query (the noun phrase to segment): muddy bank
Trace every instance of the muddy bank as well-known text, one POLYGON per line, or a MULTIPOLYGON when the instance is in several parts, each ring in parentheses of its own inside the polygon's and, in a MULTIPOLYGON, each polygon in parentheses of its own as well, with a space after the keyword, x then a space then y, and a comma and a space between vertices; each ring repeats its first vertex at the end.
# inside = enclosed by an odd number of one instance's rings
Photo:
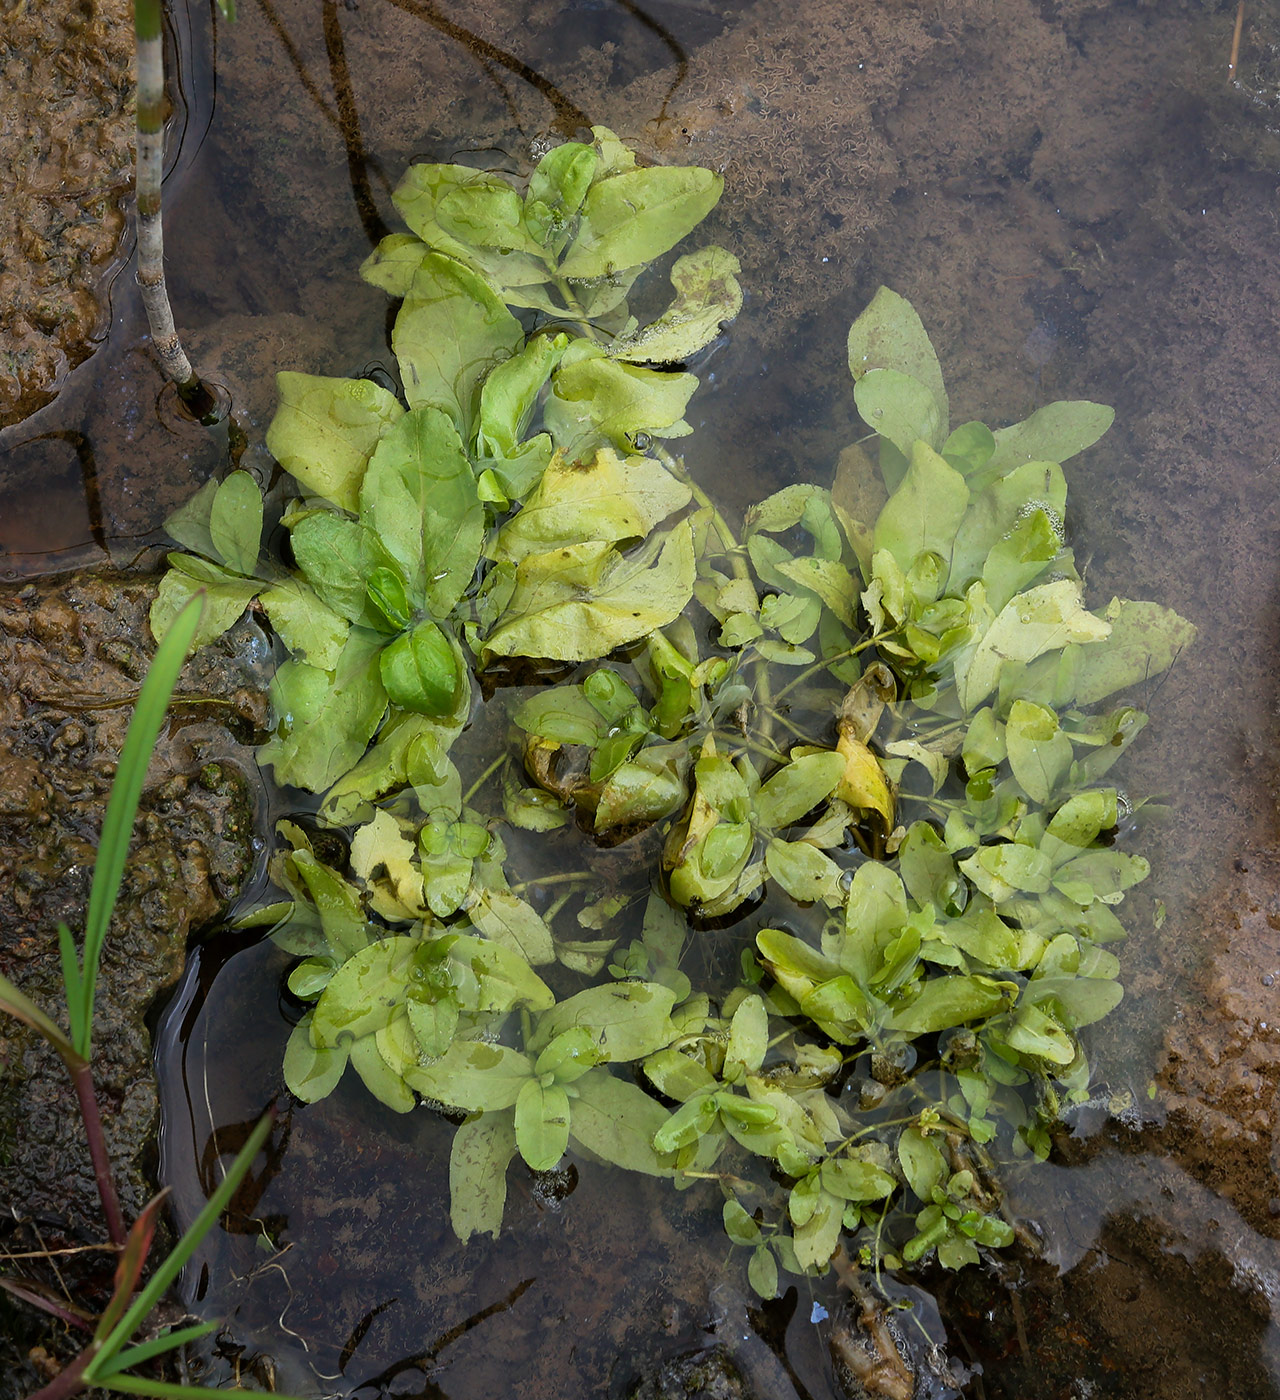
MULTIPOLYGON (((120 578, 84 578, 0 592, 0 972, 57 1017, 61 1007, 57 923, 81 929, 107 793, 151 647, 144 618, 153 591, 147 582, 120 578)), ((95 1065, 107 1136, 126 1220, 154 1193, 152 1147, 158 1112, 146 1016, 157 996, 180 976, 189 935, 217 919, 255 866, 254 793, 249 745, 260 737, 265 712, 260 665, 263 653, 248 623, 234 644, 209 650, 188 664, 178 684, 179 698, 151 763, 118 909, 104 948, 95 1025, 95 1065)), ((14 1020, 3 1019, 0 1037, 0 1250, 12 1253, 101 1242, 106 1234, 73 1096, 58 1058, 14 1020)), ((0 1397, 25 1395, 37 1382, 26 1353, 37 1340, 59 1353, 34 1312, 7 1301, 0 1316, 0 1397)), ((90 1255, 65 1260, 62 1271, 90 1306, 100 1306, 109 1290, 111 1257, 90 1255)), ((47 1264, 32 1259, 4 1270, 54 1286, 47 1264)))
POLYGON ((87 357, 106 332, 108 282, 125 228, 122 200, 132 184, 133 94, 134 86, 132 14, 128 0, 50 0, 37 4, 8 3, 0 8, 0 426, 20 419, 49 398, 66 372, 87 357))

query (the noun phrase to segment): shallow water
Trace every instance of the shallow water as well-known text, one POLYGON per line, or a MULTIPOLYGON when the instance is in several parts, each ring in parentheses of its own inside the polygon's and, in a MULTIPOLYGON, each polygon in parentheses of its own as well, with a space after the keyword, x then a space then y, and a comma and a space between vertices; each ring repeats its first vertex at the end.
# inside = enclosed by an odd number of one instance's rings
MULTIPOLYGON (((387 303, 353 271, 393 215, 388 193, 410 158, 520 161, 533 141, 589 116, 662 159, 724 167, 727 193, 705 233, 741 256, 749 304, 705 369, 684 454, 694 472, 734 506, 799 477, 823 480, 857 430, 842 348, 848 323, 882 281, 913 301, 938 346, 957 420, 1014 421, 1052 397, 1089 397, 1116 405, 1117 425, 1097 449, 1067 464, 1074 544, 1096 606, 1115 593, 1159 599, 1198 623, 1198 646, 1143 698, 1153 719, 1122 770, 1134 792, 1165 795, 1171 816, 1141 833, 1154 875, 1126 904, 1125 1003, 1091 1041, 1101 1089, 1052 1168, 1012 1178, 1013 1200, 1044 1229, 1046 1262, 1015 1273, 931 1277, 956 1357, 981 1368, 966 1392, 976 1397, 1280 1395, 1273 1303, 1280 1285, 1274 1103, 1280 1087, 1280 877, 1275 852, 1276 579, 1280 269, 1274 204, 1280 143, 1270 129, 1280 7, 1249 4, 1238 85, 1225 78, 1235 5, 993 0, 924 4, 492 3, 462 13, 422 0, 245 0, 238 25, 218 28, 215 88, 204 14, 191 16, 190 119, 167 218, 173 299, 197 360, 231 383, 257 465, 277 367, 346 375, 386 358, 387 303)), ((503 1241, 462 1250, 447 1231, 447 1129, 421 1114, 394 1121, 354 1089, 290 1116, 232 1234, 215 1244, 188 1284, 193 1301, 235 1312, 211 1376, 274 1357, 281 1389, 317 1375, 334 1394, 620 1394, 654 1360, 706 1344, 708 1282, 727 1269, 715 1201, 655 1192, 588 1167, 561 1201, 514 1185, 503 1241)), ((142 342, 132 284, 120 279, 109 341, 38 417, 1 434, 5 566, 16 574, 153 551, 160 522, 226 455, 167 412, 142 342)), ((199 950, 160 1032, 166 1174, 185 1218, 236 1136, 280 1086, 279 955, 218 939, 199 950)), ((807 1288, 757 1319, 787 1357, 801 1394, 835 1393, 807 1288)))

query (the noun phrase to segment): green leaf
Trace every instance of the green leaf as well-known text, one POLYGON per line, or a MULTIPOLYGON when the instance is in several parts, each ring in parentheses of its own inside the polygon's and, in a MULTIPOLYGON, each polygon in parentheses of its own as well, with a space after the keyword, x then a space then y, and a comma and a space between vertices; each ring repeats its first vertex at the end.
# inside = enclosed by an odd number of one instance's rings
POLYGON ((279 405, 267 433, 267 447, 277 461, 299 481, 305 489, 347 510, 357 510, 359 488, 366 464, 381 437, 405 412, 393 394, 368 380, 335 379, 281 371, 276 378, 279 405))
POLYGON ((217 479, 211 478, 204 483, 195 494, 164 521, 164 531, 176 542, 185 548, 207 559, 214 559, 217 554, 210 531, 210 519, 213 501, 221 484, 217 479))
POLYGON ((695 375, 642 367, 610 359, 601 348, 584 341, 576 341, 566 353, 552 379, 552 391, 544 406, 544 421, 558 448, 569 456, 578 456, 597 442, 607 442, 621 450, 629 450, 640 433, 667 438, 685 436, 692 430, 682 417, 699 381, 695 375))
POLYGON ((409 711, 435 717, 455 715, 462 707, 469 687, 458 648, 434 621, 424 621, 392 642, 380 652, 379 667, 382 683, 391 702, 409 711))
POLYGON ((948 462, 967 477, 973 476, 983 468, 990 459, 995 449, 995 437, 986 425, 977 421, 972 421, 956 427, 949 435, 940 450, 948 462))
POLYGON ((849 572, 842 564, 818 558, 800 558, 781 561, 777 566, 779 573, 794 583, 815 593, 845 627, 856 626, 856 614, 859 589, 849 572))
POLYGON ((535 1079, 529 1079, 522 1087, 515 1104, 515 1130, 517 1147, 528 1166, 535 1171, 549 1171, 558 1164, 568 1145, 570 1118, 569 1100, 565 1088, 558 1084, 545 1085, 535 1079))
POLYGON ((632 760, 623 763, 610 774, 601 789, 593 823, 594 829, 598 833, 629 825, 643 826, 662 819, 683 806, 687 797, 686 774, 689 762, 687 751, 681 744, 655 744, 640 750, 632 760))
POLYGON ((951 856, 938 832, 927 821, 917 821, 911 825, 899 848, 899 866, 901 879, 912 899, 923 908, 932 904, 942 911, 964 901, 961 883, 951 856))
POLYGON ((558 364, 570 342, 568 336, 562 333, 553 335, 536 335, 518 352, 492 370, 485 379, 481 389, 479 429, 480 441, 486 452, 496 457, 509 457, 516 451, 533 411, 539 393, 558 364))
POLYGON ((576 463, 555 455, 523 508, 500 531, 488 550, 493 559, 518 563, 529 556, 588 541, 620 542, 646 539, 659 523, 689 503, 693 492, 652 458, 632 455, 622 459, 609 448, 601 448, 590 463, 576 463))
POLYGON ((1086 905, 1098 900, 1106 904, 1120 903, 1127 889, 1147 878, 1150 868, 1146 859, 1113 850, 1090 850, 1059 866, 1052 874, 1052 885, 1077 904, 1086 905))
POLYGON ((734 1244, 750 1247, 757 1245, 762 1238, 760 1228, 752 1217, 736 1199, 725 1200, 722 1210, 722 1216, 725 1232, 734 1244))
POLYGON ((353 1041, 349 1048, 350 1063, 359 1075, 369 1093, 385 1106, 399 1113, 409 1113, 415 1106, 414 1094, 398 1072, 389 1065, 380 1052, 374 1034, 353 1041))
POLYGON ((883 508, 874 528, 875 551, 888 550, 904 572, 909 570, 919 555, 928 550, 946 561, 950 559, 952 543, 969 501, 969 489, 963 477, 951 467, 925 442, 917 441, 912 448, 910 464, 901 484, 883 508))
POLYGON ((765 863, 770 876, 780 884, 792 898, 802 903, 811 903, 820 900, 832 906, 838 905, 842 898, 840 867, 824 853, 806 842, 789 842, 773 837, 765 845, 765 863))
POLYGON ((872 369, 857 381, 854 395, 859 414, 870 427, 906 455, 910 455, 915 442, 920 441, 931 447, 938 445, 945 435, 945 423, 938 419, 938 404, 926 386, 912 376, 890 369, 872 369))
POLYGON ((1020 423, 995 432, 995 451, 983 470, 984 477, 1000 475, 1027 461, 1062 463, 1093 444, 1108 430, 1114 419, 1114 409, 1087 401, 1062 401, 1046 405, 1020 423))
POLYGON ((505 1046, 475 1041, 455 1041, 444 1055, 431 1063, 407 1069, 404 1075, 406 1082, 426 1099, 451 1105, 463 1110, 488 1112, 513 1107, 523 1087, 532 1077, 532 1064, 527 1056, 505 1046))
MULTIPOLYGON (((494 286, 501 289, 506 300, 515 305, 529 306, 552 313, 556 309, 541 287, 549 272, 544 259, 520 250, 509 251, 473 245, 448 234, 438 221, 439 206, 456 191, 476 182, 488 182, 488 173, 464 166, 416 164, 409 168, 393 195, 394 204, 410 228, 433 251, 447 254, 477 271, 494 286)), ((393 294, 405 295, 396 288, 393 294)))
POLYGON ((797 822, 834 792, 844 774, 845 760, 842 754, 831 752, 818 752, 793 759, 763 784, 754 800, 754 817, 759 826, 771 830, 782 829, 797 822))
POLYGON ((1077 704, 1089 705, 1120 689, 1147 681, 1170 667, 1182 652, 1193 644, 1197 628, 1175 612, 1156 603, 1113 599, 1104 612, 1104 618, 1110 625, 1110 635, 1099 644, 1080 649, 1075 668, 1075 699, 1077 704))
POLYGON ((723 189, 723 178, 700 167, 658 167, 631 170, 599 180, 590 187, 581 206, 579 230, 559 269, 562 276, 572 279, 593 279, 653 261, 685 237, 715 206, 723 189))
POLYGON ((360 524, 329 510, 316 510, 292 517, 288 522, 291 532, 290 544, 296 562, 308 582, 327 606, 350 622, 369 626, 380 625, 370 614, 367 581, 370 570, 364 530, 360 524))
POLYGON ((573 1086, 574 1097, 570 1129, 572 1140, 602 1160, 630 1170, 653 1176, 667 1176, 671 1174, 653 1147, 653 1138, 668 1119, 667 1111, 654 1099, 636 1085, 615 1077, 602 1068, 588 1073, 573 1086))
POLYGON ((978 1019, 984 1019, 1003 1009, 1008 1003, 1010 984, 997 982, 987 977, 972 975, 946 975, 930 979, 924 984, 920 993, 906 1008, 895 1011, 886 1023, 887 1028, 913 1035, 934 1033, 978 1019))
POLYGON ((615 648, 637 640, 677 618, 692 596, 694 577, 693 541, 691 527, 683 521, 669 532, 653 536, 645 547, 626 558, 602 541, 526 557, 517 568, 514 593, 497 625, 484 640, 485 652, 578 661, 603 656, 615 648))
POLYGON ((261 603, 274 629, 289 650, 308 664, 321 670, 333 670, 338 664, 350 630, 347 620, 328 606, 312 588, 297 578, 289 577, 261 593, 261 603))
POLYGON ((464 1123, 455 1132, 450 1157, 450 1218, 455 1234, 464 1243, 475 1233, 486 1233, 496 1238, 500 1231, 506 1196, 506 1170, 516 1150, 515 1128, 511 1117, 504 1113, 485 1113, 464 1123))
POLYGON ((871 1162, 849 1157, 832 1157, 824 1161, 820 1170, 820 1177, 824 1191, 843 1200, 860 1202, 884 1199, 894 1191, 898 1184, 892 1175, 871 1162))
POLYGON ((530 1053, 539 1053, 556 1035, 579 1026, 590 1027, 603 1060, 617 1062, 639 1059, 666 1046, 678 1034, 669 1017, 675 1000, 674 991, 658 983, 627 982, 588 988, 563 1001, 539 1018, 535 1032, 527 1041, 530 1053))
POLYGON ((670 364, 684 361, 710 343, 718 335, 722 324, 733 320, 741 310, 743 295, 736 278, 742 267, 734 255, 714 245, 677 259, 669 276, 678 295, 665 312, 650 325, 616 339, 607 352, 613 358, 635 363, 670 364))
POLYGON ((335 1047, 373 1034, 387 1025, 404 1007, 411 979, 423 945, 420 940, 405 935, 378 940, 348 959, 329 981, 313 1012, 310 1032, 312 1043, 319 1049, 335 1047))
POLYGON ((470 248, 483 248, 523 252, 537 258, 542 256, 543 250, 538 240, 527 230, 524 220, 524 202, 509 183, 498 177, 477 171, 473 179, 452 189, 440 199, 435 208, 435 221, 444 232, 470 248))
POLYGON ((921 1201, 927 1203, 932 1202, 934 1189, 943 1185, 950 1173, 942 1152, 932 1137, 926 1137, 917 1127, 908 1127, 898 1136, 897 1157, 910 1188, 921 1201))
POLYGON ((1071 765, 1074 750, 1069 737, 1060 729, 1057 716, 1051 709, 1022 700, 1015 700, 1011 708, 1006 728, 1008 758, 1014 777, 1030 798, 1038 804, 1047 804, 1071 765))
POLYGON ((907 300, 887 287, 881 286, 865 309, 852 324, 848 338, 848 362, 854 381, 860 381, 868 372, 878 369, 890 369, 912 377, 926 389, 933 402, 935 418, 945 436, 949 413, 941 369, 935 352, 918 314, 907 300))
POLYGON ((734 1013, 730 1025, 729 1037, 725 1052, 726 1065, 735 1061, 750 1073, 761 1069, 768 1046, 769 1034, 768 1016, 763 1001, 757 994, 745 996, 734 1013))
POLYGON ((246 471, 238 470, 233 472, 222 482, 213 498, 209 520, 210 539, 220 558, 235 573, 252 576, 256 568, 259 553, 263 519, 262 495, 252 476, 246 471))
POLYGON ((959 863, 959 868, 996 904, 1003 903, 1019 890, 1043 894, 1050 886, 1052 874, 1048 857, 1035 848, 1015 843, 1003 843, 992 846, 983 846, 971 857, 959 863))
POLYGON ((177 567, 177 562, 187 557, 174 554, 168 558, 176 566, 163 576, 149 612, 149 623, 153 636, 158 643, 163 641, 179 616, 199 595, 204 599, 198 626, 192 638, 193 647, 201 647, 218 638, 236 622, 262 587, 261 583, 231 574, 212 564, 206 566, 206 571, 211 577, 202 581, 177 567))
POLYGON ((1010 662, 1030 662, 1045 653, 1074 643, 1099 641, 1109 635, 1111 625, 1084 609, 1080 583, 1067 579, 1039 585, 1014 598, 1000 611, 966 665, 957 665, 957 688, 962 709, 969 711, 995 689, 1002 666, 1010 662))
POLYGON ((558 233, 578 211, 597 171, 599 157, 594 147, 581 143, 567 142, 550 150, 542 157, 530 178, 526 202, 527 206, 539 204, 546 208, 552 221, 549 233, 558 233))
POLYGON ((451 419, 437 408, 423 407, 406 414, 380 442, 369 463, 360 494, 362 520, 374 530, 382 546, 401 568, 415 606, 426 606, 436 618, 446 618, 471 584, 479 560, 484 530, 484 515, 471 465, 451 419))
POLYGON ((411 234, 395 233, 383 238, 361 265, 358 273, 364 280, 397 298, 405 297, 422 262, 429 250, 422 240, 411 234))
POLYGON ((387 698, 378 674, 379 637, 353 628, 335 671, 323 671, 296 660, 283 663, 272 680, 270 692, 278 726, 276 734, 258 752, 259 762, 273 767, 276 783, 322 792, 357 763, 386 711, 387 698))
POLYGON ((516 352, 524 340, 520 324, 495 295, 484 278, 450 257, 434 253, 425 257, 394 324, 392 341, 410 408, 433 406, 447 413, 465 438, 477 411, 480 385, 489 371, 516 352))
POLYGON ((975 493, 955 537, 948 588, 956 594, 991 567, 992 577, 1006 587, 1020 553, 1034 554, 1045 540, 1043 531, 1027 540, 1006 541, 1006 537, 1037 510, 1042 512, 1054 538, 1060 537, 1068 492, 1064 475, 1058 463, 1037 461, 1022 464, 975 493), (995 561, 991 562, 992 551, 999 549, 995 561))
POLYGON ((761 1244, 753 1252, 748 1265, 748 1280, 756 1294, 763 1299, 768 1300, 777 1296, 778 1286, 778 1264, 768 1246, 761 1244))
POLYGON ((485 889, 467 910, 468 916, 479 931, 502 947, 518 953, 533 967, 548 964, 555 960, 555 951, 551 933, 544 920, 529 904, 507 891, 485 889))

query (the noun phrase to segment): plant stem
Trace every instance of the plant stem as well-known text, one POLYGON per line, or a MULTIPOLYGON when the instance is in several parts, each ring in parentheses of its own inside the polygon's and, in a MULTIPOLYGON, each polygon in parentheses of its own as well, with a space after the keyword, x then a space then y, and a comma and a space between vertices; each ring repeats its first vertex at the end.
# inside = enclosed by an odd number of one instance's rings
POLYGON ((175 384, 181 401, 195 417, 206 419, 216 407, 215 397, 195 373, 183 349, 176 330, 165 279, 162 213, 165 95, 162 13, 161 0, 135 0, 134 13, 137 55, 136 156, 137 276, 154 344, 165 377, 175 384))
POLYGON ((114 1245, 124 1246, 126 1234, 114 1182, 90 1066, 83 1062, 71 1071, 84 1126, 98 1191, 102 1205, 110 1239, 114 1245))

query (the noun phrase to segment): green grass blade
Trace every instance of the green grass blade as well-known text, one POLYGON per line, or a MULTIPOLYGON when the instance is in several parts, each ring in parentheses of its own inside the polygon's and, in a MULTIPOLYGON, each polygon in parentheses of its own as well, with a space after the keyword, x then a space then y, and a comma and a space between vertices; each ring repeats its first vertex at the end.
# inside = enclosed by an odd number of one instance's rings
POLYGON ((96 1381, 102 1368, 109 1364, 158 1303, 203 1238, 218 1220, 269 1134, 273 1120, 269 1112, 259 1121, 221 1183, 169 1255, 161 1263, 123 1316, 103 1342, 102 1350, 86 1370, 84 1379, 96 1381))
MULTIPOLYGON (((230 1394, 251 1394, 241 1390, 216 1389, 198 1386, 188 1386, 156 1380, 133 1377, 115 1377, 95 1382, 108 1391, 152 1397, 172 1397, 176 1400, 226 1400, 230 1394)), ((293 1400, 293 1398, 272 1392, 273 1400, 293 1400)))
POLYGON ((102 1384, 108 1378, 197 1339, 217 1329, 220 1324, 215 1320, 173 1330, 123 1351, 105 1365, 98 1378, 98 1383, 102 1384))
POLYGON ((101 950, 122 880, 133 824, 149 761, 175 685, 203 609, 203 594, 198 594, 178 615, 156 652, 144 682, 127 735, 112 788, 96 858, 85 927, 84 960, 76 1019, 72 1023, 73 1043, 80 1056, 90 1059, 95 985, 101 950))

